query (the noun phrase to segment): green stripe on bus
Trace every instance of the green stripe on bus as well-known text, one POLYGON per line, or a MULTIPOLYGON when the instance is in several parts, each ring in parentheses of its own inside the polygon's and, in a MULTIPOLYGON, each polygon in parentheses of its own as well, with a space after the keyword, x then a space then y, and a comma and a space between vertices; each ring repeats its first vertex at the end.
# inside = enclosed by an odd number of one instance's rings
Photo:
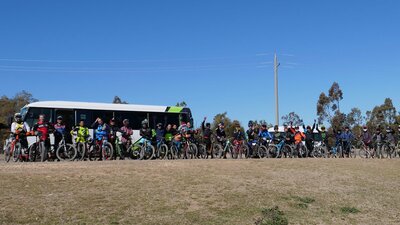
POLYGON ((172 106, 174 107, 169 107, 168 112, 175 113, 180 113, 183 109, 183 107, 176 107, 172 106))

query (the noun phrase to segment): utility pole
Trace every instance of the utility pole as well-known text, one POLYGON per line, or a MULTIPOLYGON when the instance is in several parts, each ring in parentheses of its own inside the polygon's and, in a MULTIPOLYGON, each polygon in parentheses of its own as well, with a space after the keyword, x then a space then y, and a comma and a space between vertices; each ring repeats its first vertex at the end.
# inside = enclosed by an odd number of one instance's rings
POLYGON ((278 92, 278 68, 280 64, 278 61, 276 53, 275 52, 274 59, 274 77, 275 83, 274 81, 275 91, 275 110, 276 116, 275 121, 275 125, 278 125, 279 127, 279 109, 278 92))

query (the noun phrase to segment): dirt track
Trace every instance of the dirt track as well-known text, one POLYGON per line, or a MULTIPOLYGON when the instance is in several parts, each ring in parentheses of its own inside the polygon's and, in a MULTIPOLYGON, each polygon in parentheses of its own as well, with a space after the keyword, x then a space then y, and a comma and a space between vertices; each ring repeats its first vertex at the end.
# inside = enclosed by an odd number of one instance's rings
POLYGON ((400 160, 322 159, 304 159, 284 160, 269 159, 265 160, 202 160, 180 161, 125 161, 103 162, 41 163, 5 163, 1 160, 0 169, 0 179, 2 191, 0 197, 0 224, 163 224, 254 224, 263 208, 278 206, 285 212, 290 224, 400 224, 399 204, 400 200, 400 160), (344 207, 356 207, 361 212, 354 214, 347 214, 340 211, 344 207), (305 197, 315 200, 305 207, 297 200, 305 197))

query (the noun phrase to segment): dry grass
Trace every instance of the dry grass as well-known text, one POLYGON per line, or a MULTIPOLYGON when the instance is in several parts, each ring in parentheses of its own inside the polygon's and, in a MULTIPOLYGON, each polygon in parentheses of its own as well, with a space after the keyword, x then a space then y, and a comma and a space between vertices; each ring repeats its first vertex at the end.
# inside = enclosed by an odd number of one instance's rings
POLYGON ((185 161, 138 161, 47 163, 1 163, 0 168, 0 224, 253 224, 260 218, 262 210, 278 206, 284 213, 290 224, 400 224, 400 181, 399 176, 400 160, 322 159, 309 159, 281 160, 269 159, 267 160, 197 160, 185 161), (355 208, 357 213, 344 213, 342 208, 355 208))

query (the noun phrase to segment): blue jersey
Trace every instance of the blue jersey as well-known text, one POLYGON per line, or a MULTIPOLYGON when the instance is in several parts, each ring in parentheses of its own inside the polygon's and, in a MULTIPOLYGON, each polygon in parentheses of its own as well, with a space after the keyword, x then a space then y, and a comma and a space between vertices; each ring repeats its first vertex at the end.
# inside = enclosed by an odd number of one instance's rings
POLYGON ((259 137, 263 139, 263 140, 272 139, 272 135, 267 131, 269 130, 263 130, 265 131, 260 131, 259 136, 259 137))

